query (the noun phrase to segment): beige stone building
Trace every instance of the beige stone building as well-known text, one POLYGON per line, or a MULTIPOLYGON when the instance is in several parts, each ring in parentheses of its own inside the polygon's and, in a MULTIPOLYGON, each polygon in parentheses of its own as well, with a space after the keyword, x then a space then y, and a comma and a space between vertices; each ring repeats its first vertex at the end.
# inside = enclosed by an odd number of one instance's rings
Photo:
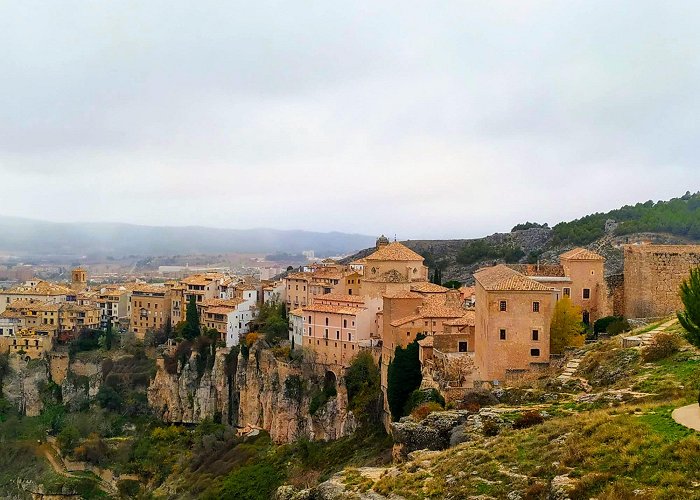
POLYGON ((548 365, 550 352, 550 325, 554 306, 559 297, 556 289, 532 279, 504 265, 498 265, 493 267, 481 269, 474 275, 476 284, 475 332, 474 342, 475 360, 480 380, 495 383, 518 377, 524 373, 548 365))
POLYGON ((130 329, 135 333, 138 338, 143 339, 147 331, 154 331, 163 327, 166 322, 170 321, 170 314, 171 306, 169 289, 165 286, 141 284, 133 286, 130 301, 130 329))
POLYGON ((6 290, 0 290, 0 312, 4 311, 8 304, 19 299, 35 300, 47 303, 60 303, 69 300, 75 300, 76 292, 69 288, 49 282, 40 280, 38 281, 28 282, 22 285, 6 290))

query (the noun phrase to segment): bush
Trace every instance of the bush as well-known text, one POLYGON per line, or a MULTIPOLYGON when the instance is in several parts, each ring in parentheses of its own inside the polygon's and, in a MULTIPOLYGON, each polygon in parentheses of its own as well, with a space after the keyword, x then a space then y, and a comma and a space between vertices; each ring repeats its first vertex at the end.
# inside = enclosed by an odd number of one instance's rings
POLYGON ((436 402, 431 401, 431 402, 424 403, 415 408, 410 414, 413 419, 417 421, 421 421, 431 413, 433 412, 444 411, 444 407, 436 402))
POLYGON ((530 427, 535 425, 540 424, 544 421, 544 417, 537 411, 528 411, 519 416, 513 423, 513 429, 522 429, 530 427))
POLYGON ((96 397, 98 404, 103 408, 112 411, 119 411, 122 407, 123 400, 118 392, 107 384, 102 384, 96 397))
POLYGON ((679 351, 681 344, 681 338, 677 335, 673 333, 662 332, 656 335, 648 346, 645 347, 642 351, 642 359, 646 362, 652 362, 664 359, 679 351))
POLYGON ((257 464, 246 465, 239 468, 227 476, 223 483, 219 492, 218 498, 223 499, 229 499, 266 500, 272 497, 273 493, 282 483, 283 479, 279 467, 268 463, 255 463, 257 464))
POLYGON ((595 321, 593 326, 595 334, 603 333, 607 332, 607 329, 610 324, 616 321, 619 321, 623 319, 622 317, 614 316, 606 316, 595 321))
POLYGON ((400 346, 396 346, 393 359, 389 364, 388 368, 387 387, 387 397, 392 419, 397 422, 404 415, 403 411, 412 392, 420 387, 422 376, 420 362, 418 358, 419 348, 417 341, 425 337, 421 335, 417 335, 416 340, 407 345, 405 349, 400 346))
POLYGON ((631 327, 627 320, 621 319, 613 322, 607 327, 607 333, 611 335, 617 335, 624 332, 630 331, 631 327))
POLYGON ((432 402, 437 404, 444 409, 445 403, 444 397, 436 389, 432 388, 430 389, 417 389, 411 393, 404 407, 404 415, 412 414, 413 410, 425 404, 432 402))
POLYGON ((287 399, 298 402, 302 401, 304 390, 304 383, 302 379, 297 375, 290 375, 285 379, 284 386, 284 395, 287 399))
POLYGON ((347 389, 349 408, 363 424, 374 424, 380 422, 382 408, 381 403, 380 371, 369 352, 364 351, 355 356, 345 374, 345 384, 347 389))
POLYGON ((486 437, 487 436, 492 437, 498 435, 500 431, 500 426, 491 420, 486 420, 483 425, 482 431, 486 437))
POLYGON ((119 493, 121 497, 130 498, 137 497, 140 491, 140 485, 139 481, 131 480, 120 480, 117 484, 117 488, 119 493))

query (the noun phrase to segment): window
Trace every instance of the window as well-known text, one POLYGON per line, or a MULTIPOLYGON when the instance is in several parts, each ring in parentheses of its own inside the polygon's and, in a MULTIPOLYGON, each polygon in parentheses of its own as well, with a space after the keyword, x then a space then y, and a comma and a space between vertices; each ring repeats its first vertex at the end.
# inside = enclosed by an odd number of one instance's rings
POLYGON ((584 288, 583 291, 583 299, 590 299, 590 289, 586 288, 584 288))
POLYGON ((347 319, 344 319, 343 322, 343 328, 347 328, 347 319))
POLYGON ((534 341, 538 341, 539 339, 539 331, 537 330, 532 330, 532 340, 534 341))
POLYGON ((336 331, 336 339, 339 340, 340 338, 340 331, 336 331))
POLYGON ((505 300, 501 300, 499 304, 499 311, 503 312, 507 311, 507 303, 505 300))
POLYGON ((312 323, 312 318, 310 315, 308 318, 308 322, 311 323, 312 323))
POLYGON ((327 316, 325 319, 325 325, 328 326, 329 324, 329 319, 327 316))
POLYGON ((352 341, 351 333, 348 333, 348 341, 352 341))
POLYGON ((563 288, 563 295, 569 297, 570 297, 571 293, 571 289, 567 287, 563 288))
POLYGON ((540 349, 536 348, 534 348, 530 350, 530 355, 533 357, 539 357, 540 355, 540 349))
POLYGON ((506 340, 506 330, 504 329, 500 329, 499 334, 499 336, 500 340, 506 340))
POLYGON ((312 333, 312 327, 309 327, 309 334, 311 337, 312 333))
POLYGON ((458 344, 458 352, 467 352, 467 347, 468 345, 466 341, 460 341, 458 344))
POLYGON ((407 337, 410 337, 410 332, 405 332, 407 333, 407 337))
POLYGON ((540 311, 540 302, 538 301, 534 301, 532 304, 532 311, 535 313, 539 313, 540 311))

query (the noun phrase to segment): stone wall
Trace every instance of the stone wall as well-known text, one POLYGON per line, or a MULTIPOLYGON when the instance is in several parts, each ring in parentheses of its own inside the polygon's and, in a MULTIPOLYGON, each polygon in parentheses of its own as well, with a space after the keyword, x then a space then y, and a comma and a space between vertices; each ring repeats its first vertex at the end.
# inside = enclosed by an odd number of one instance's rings
POLYGON ((613 315, 618 316, 624 316, 624 274, 619 274, 610 275, 605 277, 607 288, 607 300, 609 308, 613 315))
POLYGON ((683 307, 678 294, 679 285, 689 274, 690 269, 700 265, 700 245, 629 245, 624 247, 624 315, 629 318, 652 317, 657 317, 669 315, 683 307))

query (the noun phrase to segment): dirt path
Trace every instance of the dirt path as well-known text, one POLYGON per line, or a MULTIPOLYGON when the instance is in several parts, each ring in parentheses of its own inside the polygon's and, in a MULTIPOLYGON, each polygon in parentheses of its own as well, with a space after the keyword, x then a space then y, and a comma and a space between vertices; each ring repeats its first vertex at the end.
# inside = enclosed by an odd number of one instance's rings
POLYGON ((59 462, 53 453, 51 447, 46 444, 41 444, 37 449, 37 453, 46 458, 56 473, 65 477, 76 477, 67 471, 64 466, 62 462, 59 462))
POLYGON ((697 431, 700 431, 700 408, 697 402, 696 403, 675 409, 672 413, 672 418, 679 424, 697 431))

